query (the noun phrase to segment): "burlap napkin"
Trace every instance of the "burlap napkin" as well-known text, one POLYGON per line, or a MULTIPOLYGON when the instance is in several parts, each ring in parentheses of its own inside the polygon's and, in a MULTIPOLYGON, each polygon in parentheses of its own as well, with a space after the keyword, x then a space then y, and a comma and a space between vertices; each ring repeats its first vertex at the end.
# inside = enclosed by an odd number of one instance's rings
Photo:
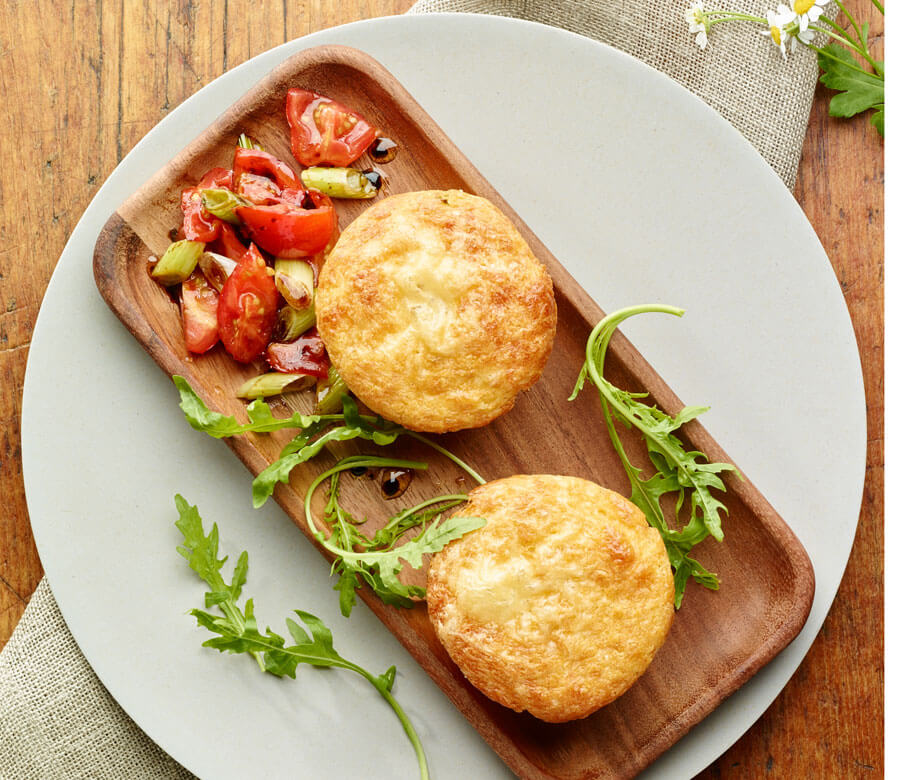
MULTIPOLYGON (((789 187, 793 187, 817 74, 813 54, 800 50, 785 63, 773 45, 753 25, 735 24, 715 28, 705 52, 696 47, 683 16, 689 0, 566 0, 420 0, 410 12, 461 11, 518 17, 560 27, 600 40, 635 56, 680 82, 715 108, 753 144, 789 187)), ((85 660, 69 632, 45 579, 40 583, 10 641, 0 655, 0 780, 119 780, 123 778, 192 778, 191 774, 163 752, 134 724, 108 693, 85 660)), ((731 0, 732 9, 762 15, 769 4, 752 0, 731 0)))
MULTIPOLYGON (((555 26, 599 40, 634 56, 676 80, 714 108, 750 141, 791 190, 794 186, 817 77, 815 53, 801 47, 785 61, 759 25, 740 23, 720 24, 712 30, 706 50, 700 50, 689 33, 684 14, 691 0, 446 0, 418 0, 409 13, 448 11, 480 13, 516 17, 555 26)), ((706 8, 719 7, 759 16, 776 7, 778 0, 728 0, 706 3, 706 8)))

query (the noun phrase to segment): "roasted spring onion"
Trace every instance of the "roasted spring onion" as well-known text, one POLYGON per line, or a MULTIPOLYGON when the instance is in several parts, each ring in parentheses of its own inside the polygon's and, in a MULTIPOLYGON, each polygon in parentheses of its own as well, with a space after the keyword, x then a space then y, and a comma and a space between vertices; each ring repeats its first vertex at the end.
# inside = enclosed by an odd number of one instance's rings
POLYGON ((242 132, 238 138, 237 145, 242 148, 249 149, 254 149, 263 151, 263 146, 259 144, 256 140, 242 132))
POLYGON ((300 310, 306 310, 312 308, 314 301, 314 274, 312 266, 303 259, 294 259, 276 258, 274 265, 275 274, 274 279, 277 288, 289 305, 300 310))
POLYGON ((378 189, 362 172, 356 169, 336 167, 311 167, 304 170, 301 175, 302 181, 306 187, 317 190, 331 197, 351 199, 368 199, 376 196, 378 189))
POLYGON ((345 382, 338 373, 334 366, 330 365, 327 378, 317 380, 317 414, 333 414, 342 411, 342 397, 348 394, 349 390, 345 382))
POLYGON ((183 239, 170 244, 163 256, 155 265, 150 275, 160 283, 167 286, 181 283, 189 277, 197 265, 205 246, 204 242, 183 239))
POLYGON ((316 324, 315 310, 313 306, 305 310, 296 309, 289 305, 285 305, 279 311, 274 336, 277 340, 288 342, 294 341, 316 324))
POLYGON ((212 286, 219 292, 221 292, 226 281, 236 267, 237 263, 232 259, 216 253, 206 251, 200 256, 199 265, 202 272, 212 286))
POLYGON ((249 202, 230 190, 221 188, 204 189, 200 192, 205 209, 211 214, 231 224, 240 224, 240 220, 234 211, 237 207, 249 205, 249 202))
POLYGON ((294 390, 301 390, 311 387, 314 383, 314 378, 308 375, 273 372, 253 377, 246 382, 236 391, 236 397, 252 400, 253 399, 278 395, 289 389, 294 390))

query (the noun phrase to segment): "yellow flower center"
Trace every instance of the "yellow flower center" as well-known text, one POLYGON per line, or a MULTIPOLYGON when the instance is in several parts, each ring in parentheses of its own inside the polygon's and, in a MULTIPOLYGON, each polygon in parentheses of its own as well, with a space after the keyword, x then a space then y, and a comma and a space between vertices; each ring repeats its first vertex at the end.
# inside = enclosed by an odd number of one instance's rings
POLYGON ((808 12, 812 8, 815 3, 815 0, 794 0, 793 7, 794 12, 798 15, 802 15, 808 12))
POLYGON ((772 25, 770 28, 771 36, 776 46, 780 46, 781 42, 781 32, 779 27, 772 25))

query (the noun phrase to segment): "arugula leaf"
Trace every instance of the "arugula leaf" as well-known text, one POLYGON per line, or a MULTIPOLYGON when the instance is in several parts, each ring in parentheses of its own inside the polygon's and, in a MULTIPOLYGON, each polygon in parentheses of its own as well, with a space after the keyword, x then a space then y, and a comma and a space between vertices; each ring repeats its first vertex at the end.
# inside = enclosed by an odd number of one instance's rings
POLYGON ((261 399, 255 399, 247 408, 249 421, 246 425, 238 423, 235 418, 210 410, 195 392, 184 377, 175 374, 172 378, 180 394, 180 407, 185 414, 187 420, 192 427, 215 438, 223 438, 249 432, 263 433, 288 428, 307 428, 317 424, 323 419, 335 418, 335 416, 304 416, 297 412, 289 418, 277 418, 273 416, 269 406, 261 399))
MULTIPOLYGON (((260 508, 273 493, 278 483, 287 484, 292 470, 298 465, 309 460, 319 454, 329 441, 344 441, 361 438, 382 446, 394 443, 398 436, 406 432, 401 426, 389 423, 377 417, 368 419, 361 416, 353 399, 346 395, 342 397, 344 425, 335 426, 311 443, 311 438, 323 430, 319 418, 313 419, 309 426, 284 448, 279 458, 262 471, 252 482, 253 506, 260 508)), ((407 467, 426 468, 425 464, 407 467)))
POLYGON ((253 600, 248 598, 243 609, 239 607, 238 600, 247 577, 248 557, 246 550, 240 556, 228 586, 220 571, 228 558, 218 559, 218 531, 215 523, 209 535, 205 533, 197 507, 191 506, 180 494, 175 499, 179 517, 176 524, 185 540, 176 550, 188 561, 189 565, 212 590, 205 594, 205 607, 218 606, 223 616, 197 609, 190 612, 200 626, 217 635, 203 642, 203 646, 230 653, 246 653, 254 657, 261 669, 276 676, 296 678, 297 668, 301 663, 317 667, 336 667, 356 672, 369 682, 392 708, 416 752, 421 780, 428 780, 429 776, 425 754, 419 738, 409 718, 391 693, 395 678, 395 667, 391 666, 382 675, 374 675, 340 655, 334 648, 331 630, 317 617, 300 609, 293 612, 300 622, 287 618, 286 624, 294 645, 268 628, 261 634, 254 613, 253 600))
POLYGON ((484 525, 486 521, 482 518, 455 516, 443 520, 435 519, 442 512, 466 500, 466 495, 441 496, 430 499, 397 515, 371 540, 354 527, 355 520, 339 505, 339 473, 355 467, 407 468, 427 465, 403 460, 373 456, 352 456, 341 461, 334 467, 320 474, 309 486, 305 499, 305 514, 310 531, 327 550, 337 557, 332 569, 340 575, 335 589, 339 591, 342 614, 348 617, 355 602, 354 591, 363 582, 369 585, 384 602, 396 606, 412 607, 413 599, 425 596, 423 587, 403 584, 398 577, 405 563, 418 570, 423 564, 423 556, 439 551, 450 542, 484 525), (319 530, 313 518, 312 501, 316 489, 328 479, 330 483, 323 520, 332 528, 329 538, 319 530), (422 524, 422 532, 403 544, 394 546, 404 532, 422 524))
MULTIPOLYGON (((338 473, 354 466, 426 469, 427 463, 374 456, 353 456, 321 474, 310 486, 305 503, 308 525, 315 536, 337 559, 333 569, 340 577, 335 587, 339 591, 342 613, 348 617, 355 602, 354 591, 363 583, 368 584, 383 601, 394 606, 413 607, 413 599, 425 596, 423 587, 402 584, 398 576, 405 564, 420 569, 424 555, 436 552, 453 540, 485 523, 484 519, 456 517, 440 521, 434 519, 445 509, 462 502, 467 496, 439 496, 397 516, 372 540, 354 529, 355 521, 338 504, 338 473), (328 540, 313 521, 310 506, 313 490, 329 477, 333 480, 324 520, 333 530, 328 540), (420 526, 425 530, 404 544, 396 545, 405 531, 420 526), (444 502, 443 509, 433 506, 444 502)), ((361 415, 355 401, 348 395, 342 397, 342 415, 303 416, 297 413, 288 419, 275 419, 266 403, 259 399, 248 406, 249 424, 244 424, 209 409, 183 378, 175 376, 174 381, 180 392, 182 408, 191 426, 218 438, 250 432, 264 432, 295 426, 301 430, 283 449, 278 459, 262 470, 252 482, 252 500, 255 508, 262 506, 280 483, 287 484, 294 467, 319 455, 329 442, 363 439, 383 447, 392 444, 403 434, 429 446, 461 467, 481 484, 486 482, 478 473, 443 447, 416 433, 376 416, 361 415)), ((209 605, 220 602, 223 590, 218 588, 209 605)))
POLYGON ((875 109, 877 113, 870 119, 880 134, 884 136, 884 79, 875 74, 866 72, 849 49, 837 43, 831 43, 817 50, 819 67, 824 71, 819 80, 825 86, 840 93, 832 98, 829 105, 829 115, 837 117, 850 117, 870 109, 875 109))
POLYGON ((712 489, 724 491, 725 487, 718 473, 737 471, 732 464, 707 462, 705 455, 697 451, 687 451, 675 433, 682 425, 703 413, 708 407, 685 407, 673 418, 658 408, 641 402, 647 393, 633 393, 617 388, 603 377, 604 360, 611 337, 622 321, 638 313, 659 312, 682 316, 684 310, 669 306, 641 305, 616 311, 599 322, 588 338, 585 361, 569 400, 576 398, 588 377, 597 388, 608 433, 631 484, 631 499, 644 513, 648 521, 662 536, 670 562, 675 571, 675 608, 681 606, 686 583, 691 575, 697 583, 711 589, 718 589, 717 577, 688 555, 690 549, 710 535, 720 542, 724 538, 720 517, 728 512, 723 503, 710 494, 712 489), (615 427, 615 418, 625 426, 637 429, 644 438, 650 460, 657 472, 646 479, 642 479, 642 471, 629 461, 615 427), (667 494, 677 494, 675 522, 680 523, 679 514, 689 492, 689 520, 681 530, 672 529, 665 517, 661 501, 667 494))

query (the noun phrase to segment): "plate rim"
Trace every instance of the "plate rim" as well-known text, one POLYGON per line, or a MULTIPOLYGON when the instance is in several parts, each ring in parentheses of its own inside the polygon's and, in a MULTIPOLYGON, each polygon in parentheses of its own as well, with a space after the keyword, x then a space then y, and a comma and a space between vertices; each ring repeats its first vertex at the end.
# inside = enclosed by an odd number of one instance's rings
MULTIPOLYGON (((274 54, 281 51, 285 47, 295 47, 300 43, 309 40, 319 34, 315 32, 313 35, 302 38, 295 41, 288 42, 263 53, 241 65, 238 66, 222 76, 219 77, 208 85, 204 89, 211 87, 230 74, 232 74, 248 65, 251 62, 261 57, 274 54)), ((23 421, 23 470, 28 471, 29 469, 24 465, 27 459, 25 453, 26 448, 25 445, 26 410, 28 393, 28 382, 29 372, 26 370, 26 376, 25 391, 23 394, 23 411, 22 415, 23 421)), ((533 25, 546 28, 553 30, 557 33, 564 33, 564 34, 582 38, 584 36, 578 36, 575 34, 552 27, 522 20, 513 20, 502 17, 492 17, 497 20, 503 19, 507 22, 512 22, 516 24, 533 25)), ((353 26, 366 25, 370 25, 371 23, 385 20, 363 20, 363 21, 352 23, 352 25, 348 25, 325 32, 334 32, 353 26)), ((104 185, 94 198, 86 211, 85 216, 89 213, 94 205, 100 201, 106 187, 106 183, 104 185)), ((73 234, 63 251, 61 258, 65 256, 70 246, 74 241, 75 237, 78 232, 84 217, 83 216, 73 233, 73 234)), ((127 160, 140 149, 145 139, 142 140, 117 167, 117 172, 127 160)), ((677 84, 666 75, 654 70, 654 69, 643 63, 639 63, 647 70, 654 73, 658 76, 666 79, 674 84, 677 84)), ((634 58, 630 57, 622 52, 590 39, 585 39, 590 41, 595 45, 603 46, 613 52, 615 52, 620 56, 629 57, 632 61, 634 58)), ((784 191, 784 188, 777 177, 764 160, 763 161, 756 152, 756 156, 761 160, 762 164, 766 166, 774 178, 784 191)), ((710 107, 706 106, 721 122, 727 124, 725 120, 712 109, 710 107)), ((680 87, 695 100, 704 105, 705 105, 701 100, 684 88, 680 87)), ((165 122, 174 116, 176 112, 174 112, 164 119, 163 122, 165 122)), ((151 135, 160 126, 159 124, 147 135, 151 135)), ((463 15, 455 14, 447 14, 446 16, 457 17, 463 15)), ((114 178, 116 171, 108 178, 108 182, 114 178)), ((780 691, 780 687, 771 698, 773 699, 780 691)), ((861 370, 859 376, 860 386, 862 383, 861 370)), ((822 615, 818 621, 819 625, 824 618, 822 615)), ((480 17, 481 22, 485 21, 485 17, 480 17)), ((185 101, 187 104, 194 96, 185 101)), ((405 17, 408 19, 417 18, 417 17, 405 17)), ((29 359, 29 365, 31 365, 31 356, 29 359)), ((734 133, 738 132, 732 128, 731 129, 734 133)), ((749 142, 744 139, 744 143, 748 144, 749 142)), ((391 17, 388 19, 396 19, 396 17, 391 17)), ((791 198, 795 204, 797 202, 791 197, 791 198)), ((39 541, 39 549, 41 548, 41 544, 39 541)), ((833 593, 830 600, 833 601, 833 593)), ((469 15, 473 17, 477 15, 469 15)), ((36 541, 38 536, 36 533, 36 541)), ((420 18, 428 18, 426 17, 419 17, 420 18)), ((48 291, 50 287, 48 284, 48 291)), ((850 554, 848 550, 847 555, 850 554)), ((794 668, 795 670, 796 665, 795 663, 794 668)), ((145 136, 146 139, 149 136, 145 136)), ((811 639, 809 643, 811 645, 811 639)), ((179 107, 181 110, 182 106, 179 107)))

